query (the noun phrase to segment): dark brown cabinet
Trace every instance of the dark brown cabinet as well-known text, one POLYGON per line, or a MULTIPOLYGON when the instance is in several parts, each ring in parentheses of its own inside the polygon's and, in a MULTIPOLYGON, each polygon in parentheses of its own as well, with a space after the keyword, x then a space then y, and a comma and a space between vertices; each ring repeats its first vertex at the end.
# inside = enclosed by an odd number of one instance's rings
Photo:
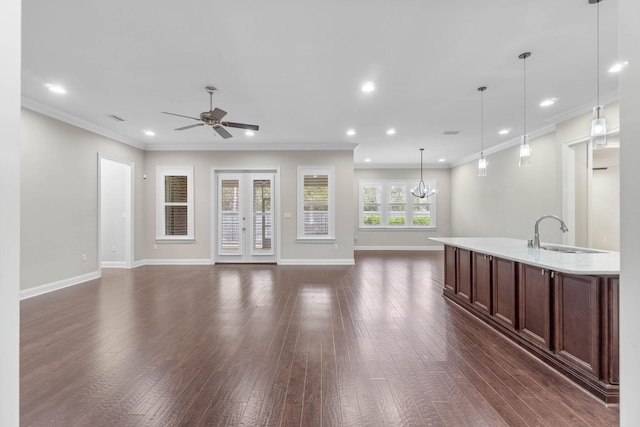
POLYGON ((619 403, 619 280, 617 276, 601 276, 574 274, 553 271, 529 264, 496 257, 477 251, 446 245, 445 250, 445 284, 443 294, 505 335, 518 345, 568 377, 607 403, 619 403))
POLYGON ((457 268, 456 269, 456 286, 455 293, 457 297, 466 303, 471 303, 471 251, 465 249, 457 248, 456 255, 457 268))
POLYGON ((603 339, 604 346, 602 354, 604 377, 605 382, 617 385, 619 384, 619 277, 609 277, 605 279, 605 288, 603 294, 603 301, 601 301, 601 307, 604 318, 603 339))
POLYGON ((471 303, 479 310, 489 315, 491 314, 491 306, 492 302, 491 293, 492 258, 490 255, 474 252, 472 254, 472 276, 471 283, 472 287, 471 294, 471 303))
POLYGON ((444 284, 445 290, 455 294, 456 280, 456 254, 457 248, 446 245, 445 248, 445 282, 444 284))
POLYGON ((497 321, 511 329, 517 328, 517 287, 516 262, 499 258, 494 258, 492 262, 492 317, 497 321))
POLYGON ((518 314, 519 326, 518 330, 525 337, 535 343, 547 349, 551 348, 551 325, 550 310, 551 306, 550 291, 551 286, 550 279, 550 273, 548 270, 524 264, 520 264, 518 293, 519 291, 519 305, 518 314))
POLYGON ((557 354, 568 362, 599 379, 600 371, 599 362, 600 356, 600 326, 599 289, 598 277, 592 276, 582 276, 559 273, 555 275, 554 286, 554 305, 555 309, 554 314, 555 319, 554 326, 554 349, 557 354))

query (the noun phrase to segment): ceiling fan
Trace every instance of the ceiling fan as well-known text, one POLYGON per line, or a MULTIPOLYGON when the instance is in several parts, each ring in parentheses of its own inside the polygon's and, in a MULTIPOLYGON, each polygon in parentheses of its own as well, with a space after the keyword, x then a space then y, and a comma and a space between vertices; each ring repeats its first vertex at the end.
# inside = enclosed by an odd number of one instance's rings
POLYGON ((165 114, 188 118, 202 122, 197 124, 190 125, 174 129, 180 131, 200 126, 209 125, 224 139, 230 138, 233 136, 224 127, 238 128, 256 131, 259 131, 259 125, 254 125, 234 122, 222 121, 222 119, 227 113, 227 112, 218 108, 213 109, 212 102, 212 95, 218 90, 212 86, 208 86, 204 89, 210 94, 210 110, 201 113, 199 118, 168 112, 161 112, 165 114))

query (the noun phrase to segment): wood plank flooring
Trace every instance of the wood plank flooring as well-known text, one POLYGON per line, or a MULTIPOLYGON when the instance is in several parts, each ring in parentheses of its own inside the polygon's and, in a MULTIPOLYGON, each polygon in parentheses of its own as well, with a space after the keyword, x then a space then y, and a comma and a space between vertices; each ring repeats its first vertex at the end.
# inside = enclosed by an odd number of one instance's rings
POLYGON ((281 426, 618 426, 618 409, 606 406, 443 298, 443 252, 397 252, 356 252, 356 266, 284 266, 266 265, 146 266, 131 270, 103 270, 103 278, 26 300, 21 302, 21 426, 203 426, 208 425, 281 426))

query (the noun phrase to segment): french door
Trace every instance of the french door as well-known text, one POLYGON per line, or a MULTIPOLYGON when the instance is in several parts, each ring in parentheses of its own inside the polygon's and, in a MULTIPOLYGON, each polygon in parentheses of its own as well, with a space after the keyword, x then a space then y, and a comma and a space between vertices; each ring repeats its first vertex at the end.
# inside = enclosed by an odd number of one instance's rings
POLYGON ((216 177, 216 223, 215 262, 237 262, 241 263, 258 262, 276 262, 276 246, 274 224, 274 187, 275 173, 253 172, 217 172, 216 177))

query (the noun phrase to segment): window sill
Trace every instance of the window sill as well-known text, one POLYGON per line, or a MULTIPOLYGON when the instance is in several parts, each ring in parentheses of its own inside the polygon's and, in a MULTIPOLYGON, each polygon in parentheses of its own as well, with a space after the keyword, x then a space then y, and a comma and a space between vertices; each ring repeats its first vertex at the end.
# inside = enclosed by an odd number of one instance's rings
POLYGON ((155 242, 158 243, 193 243, 195 242, 195 238, 189 237, 187 238, 174 238, 170 239, 166 238, 156 238, 155 242))

